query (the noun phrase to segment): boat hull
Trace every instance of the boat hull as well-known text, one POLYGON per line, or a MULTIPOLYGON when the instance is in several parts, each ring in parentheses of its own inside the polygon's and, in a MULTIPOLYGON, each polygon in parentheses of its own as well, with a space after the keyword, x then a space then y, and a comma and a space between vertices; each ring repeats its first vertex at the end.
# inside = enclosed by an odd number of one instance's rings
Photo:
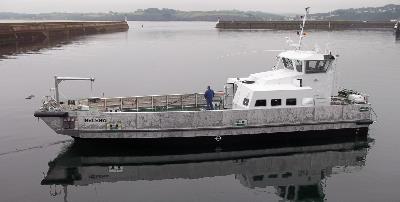
MULTIPOLYGON (((180 138, 209 137, 219 139, 230 136, 249 135, 302 132, 313 131, 321 131, 345 129, 352 131, 356 131, 362 128, 366 128, 373 123, 371 117, 371 110, 369 104, 353 104, 351 105, 336 105, 308 107, 265 109, 243 110, 186 111, 170 112, 104 112, 82 111, 68 111, 68 117, 49 117, 42 114, 41 119, 54 130, 58 133, 81 139, 155 139, 180 138)), ((322 135, 325 133, 318 133, 322 135)))
POLYGON ((132 147, 144 149, 148 148, 155 149, 155 148, 172 150, 189 149, 203 149, 208 148, 211 150, 221 148, 225 149, 247 147, 248 145, 264 147, 272 146, 272 147, 289 145, 289 146, 295 143, 299 145, 310 144, 317 144, 321 142, 327 142, 331 143, 347 141, 364 141, 368 139, 368 127, 352 129, 341 129, 318 131, 290 132, 286 133, 258 134, 249 135, 247 134, 222 136, 217 142, 216 137, 208 136, 184 137, 150 138, 82 138, 74 137, 74 141, 79 144, 99 148, 104 148, 108 147, 112 148, 116 145, 121 146, 132 147))

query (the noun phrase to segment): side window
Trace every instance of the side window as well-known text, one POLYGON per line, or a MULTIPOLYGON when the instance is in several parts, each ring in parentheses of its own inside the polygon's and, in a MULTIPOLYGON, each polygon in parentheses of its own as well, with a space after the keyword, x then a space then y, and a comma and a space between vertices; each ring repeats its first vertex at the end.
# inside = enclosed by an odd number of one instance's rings
POLYGON ((267 106, 267 103, 265 99, 263 100, 256 100, 255 107, 258 107, 267 106))
POLYGON ((331 61, 325 60, 309 60, 311 61, 306 61, 306 73, 322 73, 326 72, 329 67, 331 63, 331 61))
POLYGON ((281 99, 272 99, 271 102, 271 106, 280 106, 281 104, 281 99))
POLYGON ((249 102, 249 99, 248 98, 244 98, 243 103, 244 106, 248 106, 249 102))
POLYGON ((288 98, 290 99, 286 99, 286 105, 289 106, 293 106, 297 105, 297 101, 296 98, 288 98))
POLYGON ((298 60, 295 60, 295 65, 297 73, 298 72, 302 72, 302 61, 298 60))

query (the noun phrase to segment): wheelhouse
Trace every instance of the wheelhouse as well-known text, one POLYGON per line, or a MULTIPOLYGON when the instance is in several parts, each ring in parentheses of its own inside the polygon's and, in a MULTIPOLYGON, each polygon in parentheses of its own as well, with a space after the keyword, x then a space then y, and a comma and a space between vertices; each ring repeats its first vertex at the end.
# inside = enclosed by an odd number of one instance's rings
POLYGON ((330 103, 331 92, 333 88, 333 69, 332 65, 335 59, 334 55, 328 54, 323 54, 313 51, 306 51, 295 50, 282 52, 277 58, 277 63, 272 71, 264 72, 253 74, 246 78, 235 78, 228 79, 228 83, 225 88, 232 91, 224 93, 232 97, 232 109, 282 108, 320 105, 330 103))

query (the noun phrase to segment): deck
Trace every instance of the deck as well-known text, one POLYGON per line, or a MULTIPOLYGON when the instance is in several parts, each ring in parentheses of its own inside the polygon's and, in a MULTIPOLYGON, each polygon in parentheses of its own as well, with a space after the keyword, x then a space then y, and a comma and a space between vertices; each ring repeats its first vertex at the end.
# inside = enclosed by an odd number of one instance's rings
MULTIPOLYGON (((102 112, 144 112, 167 111, 200 111, 206 109, 207 105, 206 101, 204 97, 204 93, 193 93, 191 94, 178 94, 160 95, 140 96, 124 97, 106 98, 94 97, 85 99, 77 100, 69 100, 66 102, 61 102, 61 106, 65 109, 71 110, 75 110, 79 109, 79 105, 85 105, 94 110, 102 112)), ((216 92, 212 103, 217 104, 216 109, 223 109, 223 102, 224 92, 216 92)))

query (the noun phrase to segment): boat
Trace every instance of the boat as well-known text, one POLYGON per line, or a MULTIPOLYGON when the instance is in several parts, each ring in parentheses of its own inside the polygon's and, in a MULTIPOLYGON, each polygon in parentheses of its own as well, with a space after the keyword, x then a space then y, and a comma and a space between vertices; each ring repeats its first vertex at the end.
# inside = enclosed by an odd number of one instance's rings
POLYGON ((61 77, 55 76, 55 96, 46 96, 40 109, 33 114, 40 118, 57 133, 67 135, 77 139, 124 139, 165 141, 169 139, 179 140, 196 139, 202 138, 219 142, 226 139, 233 138, 267 137, 289 135, 298 137, 305 133, 312 133, 321 138, 325 138, 325 134, 332 133, 345 135, 349 134, 366 135, 370 124, 374 123, 373 116, 374 112, 368 100, 369 96, 364 93, 343 89, 339 90, 335 84, 336 78, 336 56, 329 51, 307 50, 302 50, 302 40, 305 36, 304 30, 309 9, 307 8, 299 33, 299 42, 292 45, 294 49, 281 52, 277 58, 276 65, 269 71, 252 74, 247 77, 239 78, 228 78, 223 91, 216 92, 212 104, 215 110, 207 110, 207 104, 203 93, 142 96, 109 98, 101 97, 95 97, 73 100, 59 100, 59 86, 61 82, 77 80, 86 80, 94 83, 94 78, 61 77), (328 133, 319 133, 326 130, 328 133))
POLYGON ((213 151, 207 149, 174 151, 149 147, 144 148, 120 147, 102 147, 91 145, 84 145, 73 143, 53 160, 48 163, 49 168, 40 184, 50 188, 52 196, 56 195, 67 198, 69 190, 74 193, 80 189, 101 184, 105 186, 119 186, 119 182, 126 182, 123 186, 149 181, 156 183, 168 180, 179 181, 183 180, 195 183, 199 179, 219 177, 232 178, 239 184, 249 190, 268 190, 272 188, 279 197, 289 201, 322 201, 325 195, 324 190, 324 183, 326 179, 337 174, 357 171, 364 167, 369 147, 369 140, 348 140, 344 141, 311 143, 306 144, 281 146, 265 145, 261 147, 249 145, 243 147, 228 149, 222 148, 213 151))

